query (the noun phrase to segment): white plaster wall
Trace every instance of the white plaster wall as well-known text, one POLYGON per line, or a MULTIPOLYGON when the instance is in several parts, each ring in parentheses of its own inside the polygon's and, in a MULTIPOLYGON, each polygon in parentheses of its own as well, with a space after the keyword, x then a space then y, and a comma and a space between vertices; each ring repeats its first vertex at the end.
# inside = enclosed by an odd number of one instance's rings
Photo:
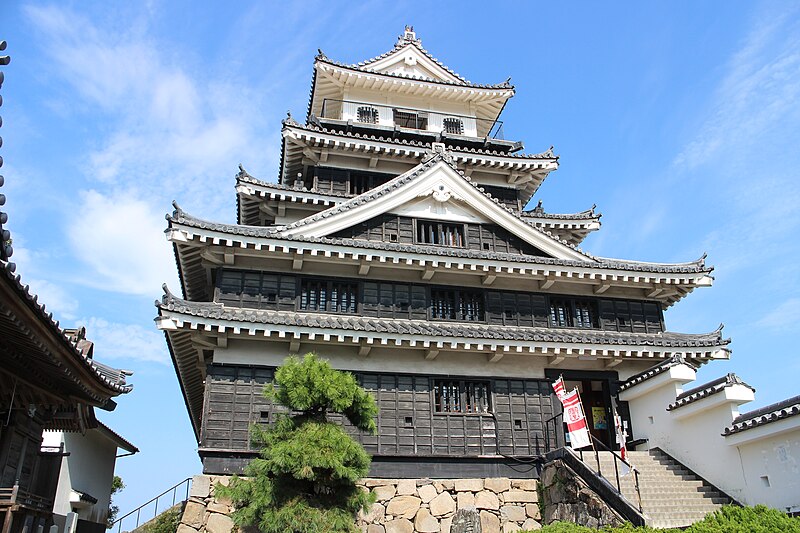
POLYGON ((729 386, 723 391, 672 411, 665 409, 682 392, 682 388, 695 374, 686 366, 679 366, 620 394, 620 399, 628 401, 631 413, 634 438, 648 438, 648 443, 640 448, 660 448, 741 503, 749 505, 762 504, 784 510, 788 507, 800 507, 800 420, 787 419, 787 429, 781 432, 780 422, 727 437, 722 437, 722 432, 739 414, 740 405, 753 399, 753 391, 741 385, 729 386), (770 487, 761 480, 762 476, 769 476, 770 487))
POLYGON ((61 515, 71 512, 70 494, 73 489, 87 493, 98 500, 96 504, 79 509, 78 518, 100 523, 105 521, 110 501, 110 494, 114 471, 117 449, 116 445, 105 437, 97 430, 88 430, 85 435, 79 433, 45 432, 44 446, 58 446, 62 441, 65 445, 65 452, 71 454, 62 460, 54 507, 54 513, 61 515))
MULTIPOLYGON (((372 348, 368 356, 359 356, 357 347, 322 343, 321 337, 319 343, 301 343, 296 353, 301 354, 313 352, 329 360, 335 368, 353 371, 412 373, 435 375, 459 375, 541 379, 545 377, 545 368, 608 371, 601 360, 585 360, 569 359, 556 366, 548 364, 548 358, 529 354, 521 355, 509 353, 493 364, 487 360, 492 354, 485 352, 472 352, 443 350, 432 360, 425 359, 426 350, 422 349, 395 348, 390 346, 372 348)), ((277 342, 261 339, 228 339, 227 348, 214 350, 214 362, 221 363, 280 366, 289 354, 289 342, 277 342)), ((613 368, 624 379, 640 371, 643 362, 625 362, 613 368)))
POLYGON ((730 447, 738 450, 742 466, 743 475, 746 483, 744 502, 749 505, 764 504, 782 510, 800 511, 800 420, 796 417, 778 422, 774 422, 762 427, 748 430, 725 439, 734 442, 739 439, 751 438, 737 446, 729 444, 730 447))

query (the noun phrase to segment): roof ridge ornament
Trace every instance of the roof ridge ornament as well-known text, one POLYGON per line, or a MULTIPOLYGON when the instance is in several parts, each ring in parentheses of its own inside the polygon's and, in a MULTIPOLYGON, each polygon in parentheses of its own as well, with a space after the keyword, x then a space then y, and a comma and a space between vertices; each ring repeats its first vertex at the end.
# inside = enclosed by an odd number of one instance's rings
POLYGON ((287 110, 286 116, 287 117, 281 121, 282 125, 285 126, 289 125, 290 126, 299 126, 300 124, 295 120, 294 120, 290 110, 287 110))
POLYGON ((245 178, 252 178, 252 177, 244 168, 242 163, 238 164, 239 171, 236 176, 236 177, 240 179, 245 178))
POLYGON ((420 46, 422 45, 421 39, 417 38, 413 26, 405 25, 404 31, 402 35, 398 36, 398 40, 394 47, 398 48, 408 43, 414 44, 420 46))
POLYGON ((446 146, 444 143, 433 142, 430 149, 425 151, 425 155, 422 159, 422 163, 427 163, 437 158, 439 158, 453 165, 454 165, 454 161, 452 153, 446 146))

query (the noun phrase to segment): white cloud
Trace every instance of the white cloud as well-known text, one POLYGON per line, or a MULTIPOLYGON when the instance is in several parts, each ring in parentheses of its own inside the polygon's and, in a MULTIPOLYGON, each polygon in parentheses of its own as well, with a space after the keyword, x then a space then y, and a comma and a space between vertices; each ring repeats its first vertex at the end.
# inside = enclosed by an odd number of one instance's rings
POLYGON ((160 285, 165 282, 175 287, 177 283, 174 257, 164 235, 164 218, 133 191, 108 195, 92 190, 80 195, 81 203, 68 224, 69 239, 81 262, 90 267, 93 273, 81 275, 81 282, 97 288, 131 294, 152 296, 160 293, 160 285))
POLYGON ((53 313, 54 319, 61 322, 74 320, 79 306, 78 301, 74 298, 61 286, 42 279, 26 279, 22 278, 23 283, 30 285, 30 292, 38 296, 38 303, 46 305, 46 310, 53 313))
POLYGON ((713 96, 713 110, 700 128, 694 139, 690 141, 676 158, 675 165, 681 167, 685 165, 691 168, 724 156, 736 158, 744 154, 736 148, 744 148, 746 154, 763 148, 767 140, 763 135, 774 135, 777 129, 792 126, 800 114, 800 108, 797 104, 800 99, 800 27, 790 12, 779 16, 769 13, 758 22, 742 47, 732 58, 727 67, 727 74, 713 96))
POLYGON ((100 361, 105 362, 111 360, 127 360, 143 362, 153 362, 163 364, 169 364, 168 355, 163 336, 158 333, 154 328, 148 329, 136 324, 124 324, 110 322, 102 318, 92 317, 81 321, 85 325, 87 332, 87 338, 95 343, 94 356, 100 361))
POLYGON ((800 298, 790 298, 782 303, 771 312, 766 315, 756 322, 756 326, 768 329, 774 331, 786 332, 788 331, 797 330, 800 319, 800 298))

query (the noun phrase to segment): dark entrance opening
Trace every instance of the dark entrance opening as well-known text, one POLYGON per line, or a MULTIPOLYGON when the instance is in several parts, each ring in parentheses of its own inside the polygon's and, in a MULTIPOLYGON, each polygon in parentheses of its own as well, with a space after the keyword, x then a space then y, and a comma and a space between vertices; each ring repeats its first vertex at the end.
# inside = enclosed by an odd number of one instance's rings
MULTIPOLYGON (((545 376, 554 382, 559 376, 563 376, 566 391, 570 392, 574 388, 578 388, 590 433, 597 440, 610 449, 614 450, 618 448, 615 437, 612 401, 611 397, 612 383, 618 382, 618 374, 614 372, 562 370, 556 369, 545 369, 545 376)), ((559 401, 554 397, 554 406, 559 401)), ((564 426, 561 431, 565 431, 564 426)))

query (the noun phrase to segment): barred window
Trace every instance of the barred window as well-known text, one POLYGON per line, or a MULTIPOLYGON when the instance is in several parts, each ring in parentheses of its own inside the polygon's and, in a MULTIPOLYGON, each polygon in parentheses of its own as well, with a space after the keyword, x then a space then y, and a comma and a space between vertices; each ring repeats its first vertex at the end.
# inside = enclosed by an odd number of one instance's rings
POLYGON ((443 129, 445 133, 450 134, 456 134, 461 135, 464 131, 464 124, 462 120, 458 118, 452 117, 448 117, 443 119, 443 129))
POLYGON ((464 225, 456 223, 447 223, 417 220, 417 243, 442 245, 446 246, 461 247, 465 247, 464 225))
POLYGON ((303 279, 301 283, 300 310, 336 313, 343 314, 355 314, 357 310, 357 299, 358 287, 357 283, 307 279, 303 279))
POLYGON ((597 327, 597 317, 596 306, 593 302, 567 299, 554 299, 550 298, 550 325, 554 327, 564 327, 593 328, 597 327))
POLYGON ((485 320, 485 313, 484 296, 482 292, 478 291, 443 289, 431 289, 431 319, 446 320, 473 321, 477 321, 481 322, 485 320))
POLYGON ((360 106, 357 110, 357 118, 358 122, 372 124, 378 124, 378 111, 375 107, 367 106, 360 106))
POLYGON ((224 269, 218 272, 217 279, 216 301, 224 304, 265 309, 280 310, 294 310, 296 286, 296 278, 290 275, 274 274, 251 271, 230 270, 224 269))
POLYGON ((426 130, 428 126, 428 118, 427 113, 396 109, 394 109, 393 114, 394 124, 401 127, 426 130))
POLYGON ((433 389, 434 395, 434 409, 436 413, 454 413, 458 414, 475 413, 490 413, 489 386, 488 382, 456 380, 435 380, 433 389))

